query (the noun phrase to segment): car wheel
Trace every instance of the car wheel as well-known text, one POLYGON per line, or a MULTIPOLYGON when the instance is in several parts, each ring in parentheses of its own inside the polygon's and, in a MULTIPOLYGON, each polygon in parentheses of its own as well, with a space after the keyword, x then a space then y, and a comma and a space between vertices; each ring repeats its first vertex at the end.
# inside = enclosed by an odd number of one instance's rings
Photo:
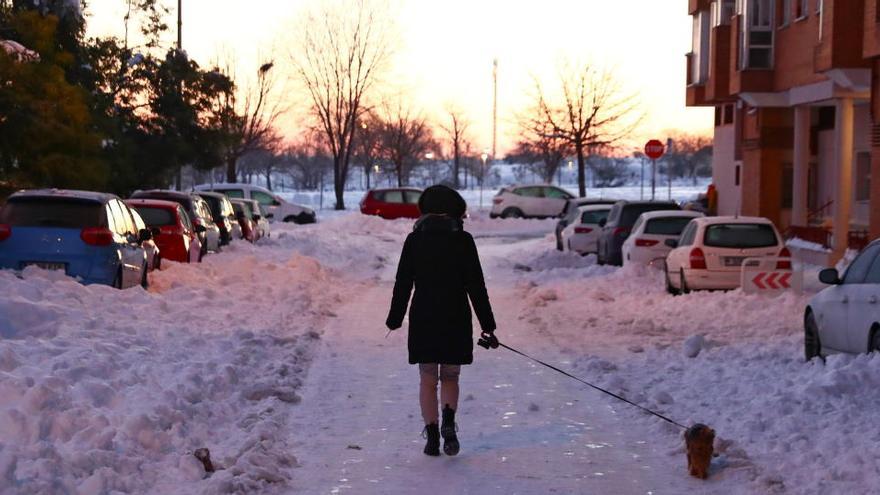
POLYGON ((501 217, 504 218, 523 218, 524 216, 522 211, 517 208, 507 208, 502 212, 501 217))
POLYGON ((147 264, 145 263, 142 268, 141 287, 146 290, 150 287, 149 286, 147 264))
POLYGON ((670 295, 676 296, 680 295, 680 291, 672 285, 671 278, 670 280, 668 269, 667 271, 664 267, 665 277, 666 289, 667 293, 672 294, 670 295))
POLYGON ((680 272, 680 281, 679 290, 680 294, 688 294, 691 292, 687 285, 684 272, 682 269, 680 272))
POLYGON ((875 352, 880 353, 880 326, 875 324, 870 336, 868 353, 875 352))
POLYGON ((805 317, 804 326, 804 353, 806 361, 809 361, 816 357, 821 357, 821 344, 818 331, 818 327, 816 323, 815 318, 812 312, 808 312, 805 317))
POLYGON ((123 274, 121 266, 118 270, 114 280, 112 286, 113 287, 117 289, 122 289, 123 287, 123 274))

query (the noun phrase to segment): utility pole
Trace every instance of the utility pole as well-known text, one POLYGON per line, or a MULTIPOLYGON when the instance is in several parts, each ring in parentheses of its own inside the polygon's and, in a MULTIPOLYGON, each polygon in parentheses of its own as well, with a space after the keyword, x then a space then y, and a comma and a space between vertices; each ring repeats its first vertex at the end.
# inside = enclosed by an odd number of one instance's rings
POLYGON ((178 51, 182 51, 182 0, 178 0, 178 9, 177 32, 178 36, 177 43, 177 47, 178 51))
POLYGON ((493 61, 493 126, 492 133, 493 131, 492 144, 492 159, 494 163, 496 155, 497 147, 497 99, 498 77, 498 60, 496 57, 493 61))

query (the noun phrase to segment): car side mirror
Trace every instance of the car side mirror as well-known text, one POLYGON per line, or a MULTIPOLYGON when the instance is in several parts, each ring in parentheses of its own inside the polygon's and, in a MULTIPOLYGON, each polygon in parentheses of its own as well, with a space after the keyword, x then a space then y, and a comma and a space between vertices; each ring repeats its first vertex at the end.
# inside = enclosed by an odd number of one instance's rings
POLYGON ((819 279, 823 284, 832 285, 841 285, 842 281, 839 276, 838 271, 834 268, 828 268, 820 271, 819 275, 819 279))
POLYGON ((599 227, 603 228, 605 227, 607 223, 607 219, 603 219, 605 218, 599 220, 598 225, 599 227))
POLYGON ((142 243, 152 239, 153 237, 153 233, 151 230, 147 229, 142 229, 138 232, 138 236, 137 238, 139 243, 142 243))
POLYGON ((254 221, 259 221, 262 217, 260 215, 256 214, 252 216, 254 221))
POLYGON ((207 229, 205 226, 198 224, 194 226, 193 230, 197 233, 203 233, 207 231, 207 229))
POLYGON ((679 243, 680 242, 676 239, 666 239, 664 242, 665 245, 673 249, 678 247, 679 243))
POLYGON ((160 235, 161 233, 161 229, 158 227, 153 226, 155 227, 150 227, 150 230, 154 238, 160 235))

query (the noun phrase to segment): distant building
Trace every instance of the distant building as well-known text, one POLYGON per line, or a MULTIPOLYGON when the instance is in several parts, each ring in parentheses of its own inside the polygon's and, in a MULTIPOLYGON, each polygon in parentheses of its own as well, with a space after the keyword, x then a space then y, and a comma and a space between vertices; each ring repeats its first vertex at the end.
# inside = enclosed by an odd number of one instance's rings
POLYGON ((687 105, 715 107, 713 178, 719 193, 719 214, 761 215, 770 218, 789 233, 830 247, 836 260, 848 246, 861 247, 867 237, 880 237, 880 22, 878 0, 689 0, 689 12, 693 19, 693 51, 687 55, 687 105))

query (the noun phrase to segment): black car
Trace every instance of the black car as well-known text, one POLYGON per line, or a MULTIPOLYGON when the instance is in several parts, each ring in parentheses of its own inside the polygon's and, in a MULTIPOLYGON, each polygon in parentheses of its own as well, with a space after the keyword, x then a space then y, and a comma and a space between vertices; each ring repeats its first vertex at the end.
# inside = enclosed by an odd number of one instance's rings
POLYGON ((608 215, 607 220, 600 222, 602 229, 598 241, 598 251, 597 256, 599 265, 610 264, 619 266, 623 265, 622 248, 623 244, 628 237, 632 228, 642 213, 653 211, 668 210, 682 210, 677 203, 670 201, 620 201, 615 203, 608 215))
POLYGON ((233 224, 238 222, 232 205, 226 195, 221 193, 202 191, 197 191, 196 194, 205 200, 208 204, 214 221, 220 230, 220 239, 222 245, 227 245, 232 241, 233 224))
POLYGON ((563 210, 561 217, 556 226, 555 234, 556 238, 556 249, 563 252, 562 235, 562 231, 569 225, 578 218, 578 210, 580 206, 595 205, 614 204, 619 201, 615 199, 574 198, 568 201, 563 210))

